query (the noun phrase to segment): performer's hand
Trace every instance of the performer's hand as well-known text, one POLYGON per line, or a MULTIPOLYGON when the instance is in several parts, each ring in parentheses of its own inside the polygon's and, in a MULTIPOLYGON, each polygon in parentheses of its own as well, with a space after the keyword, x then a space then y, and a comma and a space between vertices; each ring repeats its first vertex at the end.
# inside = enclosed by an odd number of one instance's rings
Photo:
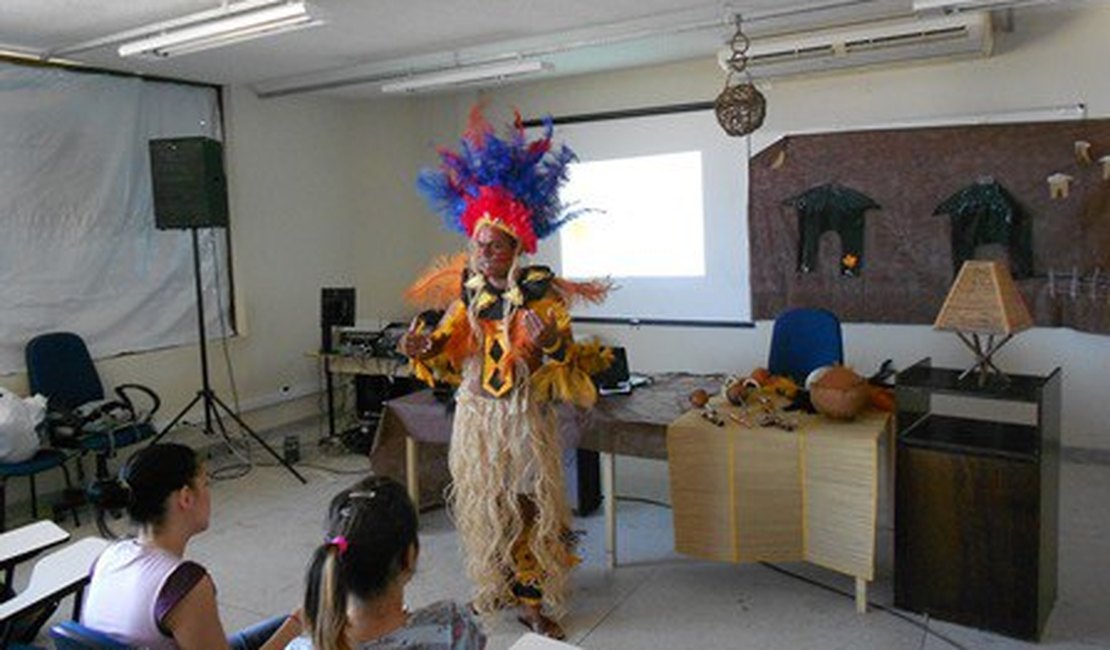
POLYGON ((558 340, 558 330, 554 323, 555 320, 553 310, 548 311, 548 320, 544 320, 532 310, 524 310, 523 316, 525 329, 529 339, 535 343, 539 348, 549 348, 555 344, 558 340))
POLYGON ((399 341, 399 348, 401 353, 410 358, 420 359, 429 356, 432 350, 432 341, 430 337, 422 332, 423 322, 418 318, 414 319, 409 328, 399 341))

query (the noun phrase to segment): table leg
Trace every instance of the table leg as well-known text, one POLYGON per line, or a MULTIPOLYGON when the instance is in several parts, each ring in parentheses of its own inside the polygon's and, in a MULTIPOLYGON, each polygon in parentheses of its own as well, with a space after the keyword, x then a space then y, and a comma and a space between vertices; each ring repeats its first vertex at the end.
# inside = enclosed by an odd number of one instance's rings
POLYGON ((617 561, 616 530, 615 462, 615 455, 611 453, 599 452, 603 502, 604 500, 606 566, 610 569, 615 568, 617 561))
POLYGON ((857 613, 863 614, 867 612, 867 582, 864 578, 856 577, 855 580, 855 596, 857 613))
POLYGON ((418 471, 418 442, 412 437, 406 436, 405 440, 406 444, 406 479, 408 492, 411 500, 417 513, 420 513, 420 495, 418 471))

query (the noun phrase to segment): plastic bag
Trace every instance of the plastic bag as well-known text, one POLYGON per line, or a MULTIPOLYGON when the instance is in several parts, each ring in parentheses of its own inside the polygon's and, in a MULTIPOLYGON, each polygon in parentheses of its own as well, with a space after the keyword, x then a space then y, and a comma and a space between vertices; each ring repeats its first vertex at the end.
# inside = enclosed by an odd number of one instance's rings
POLYGON ((39 448, 40 444, 37 428, 45 416, 46 398, 39 394, 28 398, 22 398, 0 387, 0 462, 11 463, 26 461, 32 457, 39 448))

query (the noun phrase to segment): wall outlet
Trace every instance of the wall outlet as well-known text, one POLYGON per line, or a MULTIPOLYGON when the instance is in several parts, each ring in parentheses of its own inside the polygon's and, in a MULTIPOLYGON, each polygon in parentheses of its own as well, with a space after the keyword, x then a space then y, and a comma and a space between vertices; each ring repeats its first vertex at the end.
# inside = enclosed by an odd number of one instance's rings
POLYGON ((286 463, 293 464, 299 462, 300 458, 300 441, 298 436, 294 435, 287 435, 283 441, 283 457, 286 463))

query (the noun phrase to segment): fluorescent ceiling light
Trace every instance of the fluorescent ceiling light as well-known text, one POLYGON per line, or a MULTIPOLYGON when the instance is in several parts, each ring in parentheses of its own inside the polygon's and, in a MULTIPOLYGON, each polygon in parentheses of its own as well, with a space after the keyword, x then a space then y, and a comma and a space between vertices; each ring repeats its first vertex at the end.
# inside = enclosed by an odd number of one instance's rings
POLYGON ((184 20, 182 26, 163 30, 154 25, 148 32, 159 32, 119 45, 118 52, 121 57, 138 56, 162 58, 219 47, 263 36, 286 32, 322 24, 322 20, 313 16, 306 2, 302 1, 284 2, 242 2, 236 5, 230 5, 213 17, 209 11, 198 15, 195 21, 184 20))
POLYGON ((487 81, 499 81, 511 78, 538 73, 551 68, 550 64, 536 60, 521 60, 509 62, 459 67, 433 72, 417 74, 395 81, 383 84, 380 89, 385 93, 409 93, 487 81))

